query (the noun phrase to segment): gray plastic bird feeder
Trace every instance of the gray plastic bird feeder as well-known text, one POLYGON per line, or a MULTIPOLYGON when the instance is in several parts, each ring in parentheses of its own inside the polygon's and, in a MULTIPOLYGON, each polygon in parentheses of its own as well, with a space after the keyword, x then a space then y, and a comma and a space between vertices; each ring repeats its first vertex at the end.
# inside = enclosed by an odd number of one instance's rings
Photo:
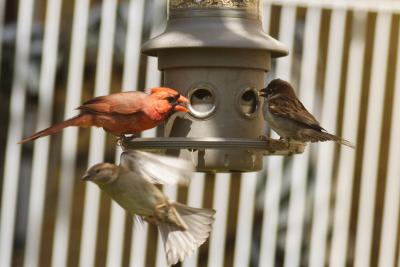
POLYGON ((165 138, 138 138, 125 145, 129 148, 144 149, 166 149, 168 154, 175 154, 192 160, 199 171, 225 172, 240 171, 256 171, 262 168, 262 154, 286 154, 302 152, 303 146, 299 144, 290 144, 275 140, 260 140, 259 136, 265 134, 265 123, 262 113, 262 100, 258 95, 258 90, 264 87, 266 73, 271 69, 271 58, 285 56, 288 52, 285 46, 262 31, 261 14, 261 0, 169 0, 167 26, 164 33, 146 42, 141 49, 144 54, 158 57, 158 68, 164 72, 164 85, 178 90, 190 100, 190 113, 183 116, 171 116, 166 125, 165 138))

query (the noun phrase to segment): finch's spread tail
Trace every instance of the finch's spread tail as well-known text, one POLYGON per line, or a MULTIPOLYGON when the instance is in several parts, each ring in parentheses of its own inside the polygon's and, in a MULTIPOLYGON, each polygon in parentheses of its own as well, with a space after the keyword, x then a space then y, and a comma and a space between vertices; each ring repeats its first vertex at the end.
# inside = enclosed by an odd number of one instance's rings
POLYGON ((167 262, 170 265, 175 264, 179 261, 183 261, 185 257, 190 255, 202 244, 206 241, 212 229, 212 224, 214 221, 215 210, 194 208, 178 203, 173 204, 180 218, 187 226, 187 230, 182 230, 182 228, 170 223, 159 223, 158 228, 161 234, 166 252, 167 262))
POLYGON ((22 144, 26 142, 32 141, 41 137, 42 137, 54 134, 59 132, 63 129, 70 126, 84 126, 89 125, 89 123, 91 119, 91 115, 89 114, 81 114, 66 120, 62 122, 50 127, 36 133, 31 136, 26 138, 19 142, 18 143, 18 144, 22 144))
POLYGON ((319 131, 312 129, 306 129, 301 132, 301 137, 306 140, 311 142, 315 142, 322 141, 320 142, 327 141, 333 141, 340 144, 350 147, 354 149, 355 145, 348 141, 342 138, 326 132, 319 131))

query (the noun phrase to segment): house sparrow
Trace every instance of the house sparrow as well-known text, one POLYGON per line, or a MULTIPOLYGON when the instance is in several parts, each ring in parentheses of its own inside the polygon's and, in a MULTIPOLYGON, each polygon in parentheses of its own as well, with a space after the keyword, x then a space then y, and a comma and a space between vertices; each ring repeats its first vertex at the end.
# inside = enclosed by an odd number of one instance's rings
POLYGON ((122 207, 131 214, 137 215, 140 219, 157 226, 163 240, 166 253, 167 263, 171 265, 183 260, 193 252, 206 241, 212 228, 215 211, 211 209, 203 209, 190 207, 180 203, 175 202, 167 197, 155 184, 180 184, 187 185, 193 171, 191 163, 185 160, 132 150, 127 150, 121 154, 121 162, 119 166, 108 163, 97 164, 87 170, 86 174, 81 179, 94 182, 122 207))
POLYGON ((188 112, 188 110, 184 105, 189 102, 188 99, 182 96, 176 91, 172 89, 163 87, 152 88, 150 95, 143 92, 133 91, 116 93, 106 96, 99 96, 85 102, 82 106, 78 107, 80 114, 74 117, 36 133, 20 141, 19 144, 34 140, 41 137, 54 134, 69 126, 88 127, 92 126, 101 127, 106 131, 119 137, 123 137, 129 134, 133 134, 155 127, 164 121, 172 112, 177 111, 188 112))
POLYGON ((309 113, 297 97, 292 86, 286 81, 279 79, 275 79, 270 82, 268 86, 260 91, 260 95, 266 99, 263 109, 264 118, 272 129, 283 139, 292 140, 303 142, 334 141, 340 144, 354 148, 354 145, 348 141, 332 134, 328 133, 325 129, 320 126, 319 122, 315 119, 313 115, 309 113))

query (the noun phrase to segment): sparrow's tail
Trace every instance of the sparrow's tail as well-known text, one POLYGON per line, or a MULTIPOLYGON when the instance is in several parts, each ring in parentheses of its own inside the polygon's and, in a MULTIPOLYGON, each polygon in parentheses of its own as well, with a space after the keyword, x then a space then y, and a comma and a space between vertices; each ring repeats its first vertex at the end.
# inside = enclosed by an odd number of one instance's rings
POLYGON ((321 142, 326 141, 333 141, 340 144, 350 147, 354 149, 355 145, 348 141, 342 138, 332 134, 325 132, 319 131, 312 129, 309 129, 302 131, 301 136, 308 141, 312 142, 316 142, 321 141, 321 142))
POLYGON ((79 115, 52 126, 36 133, 18 142, 18 144, 22 144, 26 142, 34 140, 39 138, 42 137, 54 134, 59 132, 63 129, 70 126, 89 126, 92 119, 92 115, 88 114, 79 114, 79 115))
POLYGON ((190 256, 196 249, 206 241, 212 229, 212 224, 214 221, 215 210, 209 209, 202 209, 190 207, 179 203, 172 203, 178 213, 179 220, 182 220, 187 229, 185 230, 173 223, 164 222, 159 224, 158 227, 162 237, 166 253, 167 261, 168 265, 172 265, 184 260, 186 256, 190 256))

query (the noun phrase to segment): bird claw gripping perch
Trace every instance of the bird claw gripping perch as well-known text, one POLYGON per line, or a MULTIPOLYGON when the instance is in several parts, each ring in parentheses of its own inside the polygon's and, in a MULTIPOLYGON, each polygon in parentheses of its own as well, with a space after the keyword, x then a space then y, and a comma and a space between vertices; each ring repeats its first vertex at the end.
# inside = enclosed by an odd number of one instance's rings
POLYGON ((268 142, 268 149, 269 154, 280 155, 285 155, 287 156, 304 152, 304 148, 306 144, 302 142, 291 140, 288 138, 281 138, 277 139, 271 138, 265 135, 260 135, 259 138, 260 141, 268 142), (288 153, 282 153, 282 151, 286 151, 288 153))
POLYGON ((128 136, 126 135, 122 135, 118 137, 117 137, 116 141, 118 146, 124 146, 125 143, 126 145, 126 143, 131 141, 137 137, 133 134, 132 134, 128 136))

